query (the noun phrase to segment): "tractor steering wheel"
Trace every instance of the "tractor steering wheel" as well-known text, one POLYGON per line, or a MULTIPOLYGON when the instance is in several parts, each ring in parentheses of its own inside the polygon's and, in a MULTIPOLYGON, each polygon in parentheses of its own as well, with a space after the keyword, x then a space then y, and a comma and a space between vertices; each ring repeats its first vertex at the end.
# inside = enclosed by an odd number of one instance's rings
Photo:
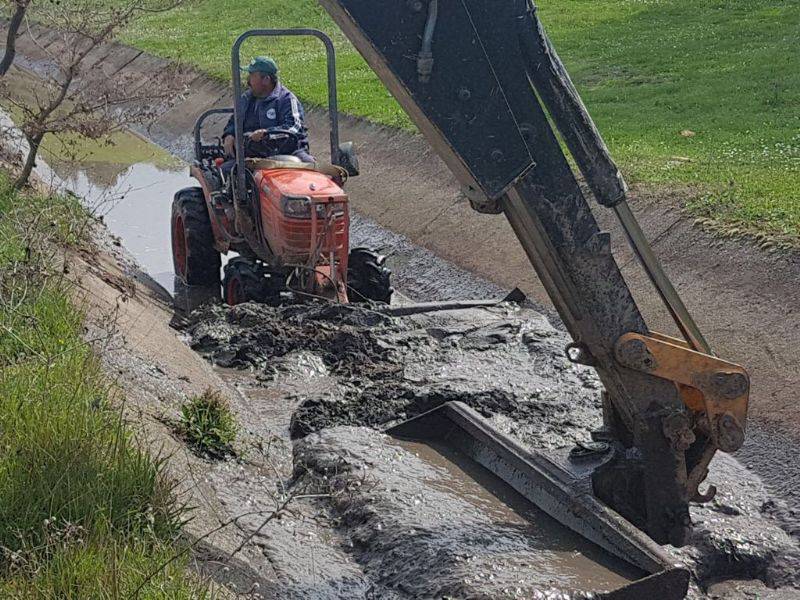
POLYGON ((245 155, 249 156, 252 151, 264 153, 265 152, 272 152, 272 154, 291 154, 298 149, 298 145, 301 137, 298 133, 289 130, 288 129, 270 129, 264 137, 258 142, 251 141, 251 133, 245 133, 245 155), (289 146, 292 150, 288 150, 289 146))

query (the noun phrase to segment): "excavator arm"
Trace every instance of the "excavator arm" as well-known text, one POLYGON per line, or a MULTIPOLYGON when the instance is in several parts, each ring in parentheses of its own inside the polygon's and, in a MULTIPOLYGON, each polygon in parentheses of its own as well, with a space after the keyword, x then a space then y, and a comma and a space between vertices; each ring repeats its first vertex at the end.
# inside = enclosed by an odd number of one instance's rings
POLYGON ((461 182, 473 208, 480 212, 505 214, 574 341, 566 348, 571 360, 594 367, 604 385, 604 423, 614 446, 613 456, 594 470, 591 484, 597 497, 659 542, 683 546, 691 530, 688 502, 708 500, 713 494, 698 491, 716 449, 732 452, 743 444, 749 391, 748 374, 740 367, 716 358, 661 268, 627 204, 627 187, 542 27, 531 0, 385 0, 377 10, 375 0, 319 0, 461 182), (676 339, 649 330, 612 255, 610 235, 600 230, 584 194, 561 146, 568 149, 597 202, 616 213, 633 249, 684 338, 676 339))

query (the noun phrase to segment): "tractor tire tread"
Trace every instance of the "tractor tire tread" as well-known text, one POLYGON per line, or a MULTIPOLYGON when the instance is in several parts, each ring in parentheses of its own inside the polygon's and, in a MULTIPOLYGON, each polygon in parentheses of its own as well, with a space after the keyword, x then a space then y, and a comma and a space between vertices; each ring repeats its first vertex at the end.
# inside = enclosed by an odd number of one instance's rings
POLYGON ((241 303, 254 301, 261 302, 265 301, 269 302, 270 298, 262 272, 258 265, 249 259, 241 257, 232 258, 224 267, 223 292, 223 296, 226 303, 229 297, 228 293, 228 289, 233 279, 238 278, 241 285, 241 292, 244 296, 238 301, 241 303))
POLYGON ((386 257, 365 247, 358 247, 351 250, 348 266, 348 278, 349 286, 352 291, 353 301, 357 302, 366 300, 380 302, 388 304, 394 291, 391 285, 391 271, 384 266, 386 257))
POLYGON ((186 284, 207 286, 220 285, 221 256, 214 246, 214 236, 203 193, 201 188, 192 187, 183 189, 176 193, 173 201, 172 214, 173 221, 179 214, 184 220, 184 234, 186 238, 186 284))

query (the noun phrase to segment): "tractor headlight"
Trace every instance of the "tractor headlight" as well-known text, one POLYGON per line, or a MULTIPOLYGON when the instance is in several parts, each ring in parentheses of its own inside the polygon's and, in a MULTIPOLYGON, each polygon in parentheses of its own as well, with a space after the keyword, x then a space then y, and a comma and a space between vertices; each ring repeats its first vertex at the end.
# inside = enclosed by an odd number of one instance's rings
POLYGON ((310 218, 311 214, 311 200, 309 197, 297 196, 284 196, 281 200, 282 209, 285 216, 295 218, 310 218))

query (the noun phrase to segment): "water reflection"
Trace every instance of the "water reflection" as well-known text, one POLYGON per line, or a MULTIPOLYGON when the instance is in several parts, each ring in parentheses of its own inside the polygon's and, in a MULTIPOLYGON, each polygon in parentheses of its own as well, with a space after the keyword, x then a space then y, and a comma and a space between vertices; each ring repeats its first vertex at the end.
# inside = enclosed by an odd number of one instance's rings
POLYGON ((170 239, 171 199, 179 189, 197 184, 189 175, 187 166, 160 166, 145 162, 128 165, 112 163, 92 162, 85 165, 57 164, 52 165, 55 171, 64 182, 66 187, 85 200, 87 206, 99 216, 103 216, 108 229, 121 239, 123 245, 135 258, 144 271, 171 293, 175 291, 170 239))

